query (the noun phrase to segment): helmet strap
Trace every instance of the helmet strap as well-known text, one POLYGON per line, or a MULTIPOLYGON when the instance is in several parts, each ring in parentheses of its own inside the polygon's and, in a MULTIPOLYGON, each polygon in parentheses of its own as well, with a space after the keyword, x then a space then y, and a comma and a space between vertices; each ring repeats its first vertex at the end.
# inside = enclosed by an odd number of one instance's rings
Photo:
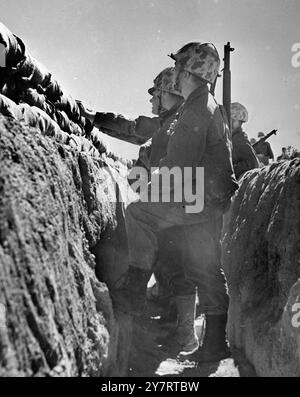
POLYGON ((181 66, 178 73, 176 77, 176 80, 174 85, 174 89, 180 92, 180 88, 179 90, 180 84, 180 77, 181 75, 185 70, 183 66, 181 66))
POLYGON ((158 114, 161 114, 162 113, 164 109, 162 105, 162 91, 160 88, 160 95, 158 96, 159 100, 158 109, 158 114))

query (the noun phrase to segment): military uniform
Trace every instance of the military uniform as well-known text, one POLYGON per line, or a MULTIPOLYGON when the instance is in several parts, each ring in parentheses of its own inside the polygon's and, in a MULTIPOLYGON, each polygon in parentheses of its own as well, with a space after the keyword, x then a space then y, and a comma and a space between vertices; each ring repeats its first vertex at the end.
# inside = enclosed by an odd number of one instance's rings
MULTIPOLYGON (((170 110, 164 110, 160 105, 159 112, 159 117, 149 117, 141 116, 134 120, 126 120, 123 116, 110 113, 97 113, 95 118, 94 125, 102 131, 110 135, 129 142, 139 144, 144 142, 145 138, 152 136, 140 147, 139 156, 134 165, 146 168, 150 174, 151 167, 158 167, 160 159, 166 155, 167 146, 169 138, 168 132, 170 125, 174 120, 183 100, 180 93, 173 88, 173 68, 165 68, 154 80, 154 86, 148 90, 149 94, 153 96, 154 92, 159 94, 163 91, 167 92, 178 97, 177 103, 170 110)), ((160 283, 166 285, 165 281, 170 277, 168 273, 164 278, 161 273, 161 270, 167 257, 175 258, 171 251, 165 248, 171 236, 172 231, 164 231, 159 238, 161 248, 155 272, 156 277, 160 283)), ((131 183, 135 181, 129 173, 129 182, 131 183)), ((176 254, 177 264, 179 267, 178 258, 176 254)))
MULTIPOLYGON (((146 143, 152 137, 155 132, 159 131, 159 136, 155 137, 156 142, 153 150, 151 150, 153 154, 153 160, 156 159, 156 164, 162 149, 161 148, 166 146, 167 140, 164 134, 167 130, 169 126, 168 122, 171 122, 179 106, 176 105, 173 109, 166 111, 160 107, 159 112, 159 117, 154 117, 140 116, 134 120, 130 120, 121 115, 116 115, 112 113, 96 113, 94 124, 96 128, 113 137, 135 144, 141 145, 146 143), (160 142, 161 138, 163 138, 163 142, 160 142)), ((163 70, 154 80, 154 86, 148 90, 149 94, 153 95, 156 90, 160 92, 164 91, 177 96, 181 99, 181 93, 173 88, 173 78, 174 68, 169 67, 163 70)), ((150 154, 150 151, 151 142, 148 142, 142 150, 147 149, 150 154)))
POLYGON ((260 158, 264 165, 268 165, 270 159, 274 160, 274 155, 269 142, 264 141, 259 143, 255 146, 255 150, 257 154, 262 156, 260 158))
MULTIPOLYGON (((192 171, 189 186, 184 182, 184 188, 189 187, 189 193, 195 193, 193 187, 197 187, 196 178, 198 167, 204 168, 204 208, 196 213, 187 212, 189 201, 185 197, 179 203, 175 200, 168 202, 148 202, 139 200, 127 207, 125 218, 129 247, 130 265, 123 284, 112 292, 113 301, 116 308, 139 316, 143 311, 146 288, 158 250, 157 233, 171 227, 183 227, 191 247, 190 252, 195 254, 195 259, 185 266, 185 278, 180 271, 179 275, 186 282, 191 279, 193 291, 187 291, 176 295, 175 300, 178 313, 176 331, 171 342, 180 348, 180 354, 185 356, 194 353, 200 346, 195 330, 195 280, 202 276, 204 281, 202 289, 207 303, 206 293, 210 295, 211 314, 206 314, 206 332, 198 361, 229 357, 225 335, 228 301, 225 278, 221 271, 220 262, 220 239, 223 211, 228 208, 231 196, 238 187, 233 170, 231 154, 232 150, 230 132, 221 108, 209 93, 207 83, 214 83, 219 71, 220 59, 215 46, 210 43, 190 43, 171 56, 175 61, 174 88, 183 92, 194 87, 193 91, 187 98, 177 117, 168 130, 169 138, 166 155, 160 162, 160 168, 167 167, 171 171, 174 167, 192 171)), ((174 180, 169 189, 169 193, 175 191, 174 180)), ((148 187, 147 193, 152 193, 152 180, 148 187)))
MULTIPOLYGON (((172 245, 173 241, 179 239, 180 243, 182 243, 182 233, 177 230, 170 229, 162 231, 158 237, 158 242, 159 246, 157 259, 153 270, 156 280, 158 281, 161 288, 161 292, 167 294, 171 293, 170 281, 174 272, 178 274, 179 269, 182 269, 182 261, 180 257, 180 251, 178 245, 174 248, 172 245), (172 266, 167 265, 172 264, 172 266)), ((168 142, 170 136, 168 132, 170 126, 175 119, 178 111, 181 106, 183 101, 179 100, 177 104, 167 111, 164 111, 160 116, 160 128, 154 133, 152 138, 148 140, 145 144, 141 146, 138 159, 135 164, 135 166, 141 166, 147 168, 150 176, 151 167, 158 167, 160 161, 166 154, 168 142)))
POLYGON ((140 116, 134 120, 130 120, 121 115, 116 115, 112 113, 96 113, 94 124, 94 126, 106 134, 124 141, 131 143, 140 145, 145 143, 149 139, 153 136, 154 132, 158 130, 160 126, 160 121, 159 117, 154 117, 140 116))
POLYGON ((168 132, 170 126, 175 119, 177 113, 179 109, 182 105, 182 101, 180 101, 169 110, 163 112, 160 116, 160 127, 154 133, 152 137, 145 144, 141 146, 139 153, 139 158, 143 160, 140 161, 148 168, 154 167, 158 167, 160 161, 166 154, 167 147, 170 136, 168 132))
MULTIPOLYGON (((226 312, 228 303, 225 280, 221 274, 219 253, 216 256, 215 244, 220 234, 222 222, 222 209, 230 202, 230 198, 237 187, 233 172, 231 157, 231 145, 228 127, 225 122, 219 107, 208 91, 208 87, 204 86, 195 90, 186 101, 178 118, 169 129, 170 138, 168 143, 166 156, 160 161, 160 167, 193 167, 204 167, 205 173, 205 206, 202 212, 194 214, 187 214, 185 210, 185 202, 179 203, 150 203, 138 201, 129 205, 126 210, 125 217, 128 240, 130 260, 132 266, 151 271, 156 257, 157 249, 157 240, 156 233, 167 228, 178 226, 186 227, 197 225, 202 232, 203 242, 201 246, 203 250, 199 254, 198 261, 191 261, 192 270, 187 272, 187 278, 196 279, 195 273, 206 273, 210 282, 206 284, 208 293, 214 295, 213 299, 217 311, 226 312), (206 257, 202 264, 200 259, 202 255, 206 257), (203 253, 209 247, 206 254, 203 253)), ((193 249, 199 247, 199 241, 194 241, 193 249)))
POLYGON ((251 145, 245 132, 240 128, 236 128, 232 133, 232 143, 233 147, 232 156, 233 164, 235 175, 237 179, 249 170, 259 167, 259 163, 254 150, 251 145))

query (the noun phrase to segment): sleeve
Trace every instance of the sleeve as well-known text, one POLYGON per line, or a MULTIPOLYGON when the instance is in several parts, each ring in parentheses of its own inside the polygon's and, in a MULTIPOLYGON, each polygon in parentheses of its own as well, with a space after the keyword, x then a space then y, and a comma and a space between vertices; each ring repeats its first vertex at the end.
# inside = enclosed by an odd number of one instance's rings
POLYGON ((166 155, 160 162, 160 167, 166 167, 171 168, 176 166, 181 167, 192 167, 196 166, 200 163, 206 147, 207 135, 208 129, 211 119, 206 115, 200 114, 202 113, 197 114, 193 111, 185 111, 179 119, 174 128, 174 131, 171 136, 169 142, 166 155))
POLYGON ((154 133, 159 127, 159 117, 153 117, 141 116, 134 120, 128 119, 121 115, 117 115, 112 113, 96 113, 94 124, 94 126, 106 134, 124 141, 135 144, 139 145, 145 143, 154 133))
POLYGON ((137 160, 136 165, 141 165, 145 167, 150 171, 151 165, 150 159, 152 147, 152 138, 150 138, 146 143, 141 146, 139 152, 139 156, 137 160))
POLYGON ((271 148, 271 146, 269 142, 267 142, 268 146, 268 157, 273 160, 274 160, 274 156, 273 152, 271 148))
POLYGON ((237 178, 239 178, 242 174, 251 169, 257 168, 259 167, 259 163, 253 148, 252 147, 250 143, 247 139, 243 139, 242 141, 238 143, 238 147, 235 148, 235 150, 238 154, 238 161, 234 165, 234 169, 236 177, 237 178))

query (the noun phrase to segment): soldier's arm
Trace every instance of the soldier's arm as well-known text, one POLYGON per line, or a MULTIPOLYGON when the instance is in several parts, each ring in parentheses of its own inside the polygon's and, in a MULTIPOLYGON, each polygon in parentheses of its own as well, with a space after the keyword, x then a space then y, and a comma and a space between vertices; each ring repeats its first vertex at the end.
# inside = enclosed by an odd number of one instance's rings
POLYGON ((151 165, 150 159, 152 147, 152 139, 151 137, 148 141, 141 146, 139 152, 139 156, 137 160, 136 165, 146 167, 150 171, 151 165))
POLYGON ((248 140, 243 138, 242 140, 238 141, 237 142, 233 141, 233 145, 235 145, 234 149, 238 154, 238 160, 234 165, 234 171, 237 179, 244 173, 249 170, 259 167, 259 163, 253 148, 248 140))
POLYGON ((154 133, 159 127, 159 117, 153 117, 141 116, 134 120, 128 119, 121 115, 116 115, 112 113, 96 113, 94 121, 94 126, 103 132, 111 136, 125 141, 131 143, 140 145, 146 142, 154 133))

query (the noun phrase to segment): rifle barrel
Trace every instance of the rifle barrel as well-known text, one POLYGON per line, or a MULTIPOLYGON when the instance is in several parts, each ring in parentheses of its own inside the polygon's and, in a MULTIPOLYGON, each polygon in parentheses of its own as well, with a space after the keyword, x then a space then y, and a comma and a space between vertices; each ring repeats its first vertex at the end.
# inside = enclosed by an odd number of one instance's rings
POLYGON ((224 62, 223 83, 223 105, 226 111, 228 120, 230 127, 231 121, 231 110, 230 112, 231 104, 231 81, 230 60, 230 52, 234 51, 234 50, 231 46, 230 42, 228 42, 224 47, 224 62))
POLYGON ((262 142, 264 142, 269 139, 272 135, 276 135, 276 134, 278 130, 274 130, 276 129, 273 130, 265 136, 258 141, 253 144, 252 147, 254 148, 262 142))

